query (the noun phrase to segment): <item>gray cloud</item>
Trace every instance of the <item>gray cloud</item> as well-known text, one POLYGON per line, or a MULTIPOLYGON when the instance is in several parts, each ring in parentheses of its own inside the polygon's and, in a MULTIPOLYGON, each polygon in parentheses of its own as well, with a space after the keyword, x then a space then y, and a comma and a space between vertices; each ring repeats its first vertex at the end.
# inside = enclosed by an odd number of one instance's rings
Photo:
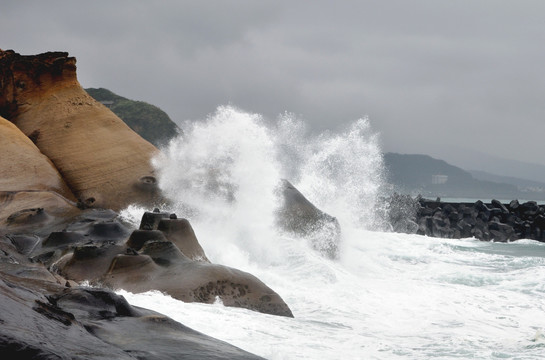
POLYGON ((454 159, 453 146, 544 164, 541 134, 545 132, 545 73, 542 68, 545 61, 545 2, 524 0, 508 2, 478 0, 444 1, 400 1, 163 1, 159 2, 129 1, 66 2, 62 1, 20 1, 4 3, 0 15, 1 48, 29 54, 52 50, 66 50, 78 58, 79 79, 84 87, 106 87, 126 97, 148 101, 161 107, 177 121, 203 118, 221 104, 231 103, 273 119, 284 110, 298 114, 316 129, 337 129, 347 122, 369 114, 373 128, 381 132, 385 151, 418 152, 454 159))

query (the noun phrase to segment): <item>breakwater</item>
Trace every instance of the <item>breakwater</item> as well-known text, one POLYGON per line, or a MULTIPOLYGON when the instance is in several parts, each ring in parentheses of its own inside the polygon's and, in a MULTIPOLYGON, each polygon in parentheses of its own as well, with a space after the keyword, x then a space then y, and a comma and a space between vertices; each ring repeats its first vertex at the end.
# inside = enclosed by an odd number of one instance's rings
POLYGON ((521 203, 517 200, 513 200, 508 205, 497 200, 493 200, 489 203, 485 203, 479 200, 474 203, 453 203, 420 199, 415 199, 416 203, 413 211, 414 221, 417 226, 416 234, 445 238, 463 238, 474 237, 480 240, 502 242, 514 241, 520 239, 530 239, 545 242, 545 205, 538 205, 534 200, 521 203))

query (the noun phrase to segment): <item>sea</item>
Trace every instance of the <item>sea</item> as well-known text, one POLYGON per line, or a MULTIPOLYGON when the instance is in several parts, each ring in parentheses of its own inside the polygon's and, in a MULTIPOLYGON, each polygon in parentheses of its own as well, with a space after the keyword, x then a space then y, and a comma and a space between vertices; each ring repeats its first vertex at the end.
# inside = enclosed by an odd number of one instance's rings
MULTIPOLYGON (((545 359, 545 243, 527 240, 504 243, 483 242, 472 238, 454 240, 391 232, 380 199, 386 191, 379 135, 372 130, 369 119, 358 119, 338 133, 315 133, 293 114, 286 113, 271 121, 232 106, 222 106, 206 118, 184 124, 184 133, 164 147, 162 153, 154 162, 162 190, 170 200, 162 209, 189 219, 210 261, 252 273, 277 292, 291 308, 295 318, 275 316, 223 305, 219 297, 214 304, 184 303, 157 291, 135 294, 117 289, 131 304, 160 312, 196 330, 268 359, 545 359), (318 207, 338 219, 342 229, 339 259, 331 259, 314 250, 310 239, 284 232, 276 226, 275 215, 281 201, 278 190, 279 179, 287 179, 318 207)), ((132 205, 121 214, 137 226, 144 209, 132 205)))

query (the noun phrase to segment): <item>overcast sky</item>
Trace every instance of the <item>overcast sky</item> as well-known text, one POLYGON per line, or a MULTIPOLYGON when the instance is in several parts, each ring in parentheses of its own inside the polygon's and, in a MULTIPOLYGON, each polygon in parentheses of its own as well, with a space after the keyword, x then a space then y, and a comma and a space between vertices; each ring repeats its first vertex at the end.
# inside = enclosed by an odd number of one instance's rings
POLYGON ((505 0, 294 1, 18 1, 3 1, 0 7, 0 48, 30 54, 56 50, 67 51, 77 58, 79 82, 85 87, 104 87, 128 98, 150 102, 162 108, 177 122, 204 118, 219 105, 229 103, 272 119, 285 111, 297 114, 315 129, 339 129, 342 125, 367 115, 374 129, 381 133, 383 150, 407 153, 423 153, 446 159, 469 156, 458 149, 495 154, 508 158, 545 164, 545 0, 505 0))

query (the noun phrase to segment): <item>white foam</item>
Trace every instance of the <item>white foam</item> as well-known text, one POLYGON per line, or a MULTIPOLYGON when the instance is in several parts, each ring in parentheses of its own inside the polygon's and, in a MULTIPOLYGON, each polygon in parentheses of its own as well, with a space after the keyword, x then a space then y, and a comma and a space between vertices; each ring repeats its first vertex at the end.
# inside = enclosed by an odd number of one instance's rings
MULTIPOLYGON (((483 243, 474 239, 452 240, 370 231, 377 220, 373 211, 382 181, 382 161, 377 135, 372 132, 366 119, 358 120, 342 134, 308 134, 303 123, 290 114, 283 115, 275 125, 267 125, 260 116, 229 107, 221 107, 205 120, 184 126, 184 137, 174 140, 156 162, 161 187, 174 202, 172 211, 189 218, 206 253, 213 261, 251 272, 280 294, 294 312, 295 319, 273 316, 221 305, 186 304, 159 293, 133 294, 122 292, 131 303, 159 311, 195 329, 270 359, 416 359, 432 357, 444 359, 459 358, 513 358, 538 359, 542 357, 545 302, 545 246, 536 242, 508 244, 483 243), (315 204, 338 218, 342 227, 341 257, 337 262, 324 258, 301 241, 275 231, 273 213, 279 204, 274 191, 280 177, 286 177, 315 204)), ((126 217, 136 219, 137 207, 126 211, 126 217)))

